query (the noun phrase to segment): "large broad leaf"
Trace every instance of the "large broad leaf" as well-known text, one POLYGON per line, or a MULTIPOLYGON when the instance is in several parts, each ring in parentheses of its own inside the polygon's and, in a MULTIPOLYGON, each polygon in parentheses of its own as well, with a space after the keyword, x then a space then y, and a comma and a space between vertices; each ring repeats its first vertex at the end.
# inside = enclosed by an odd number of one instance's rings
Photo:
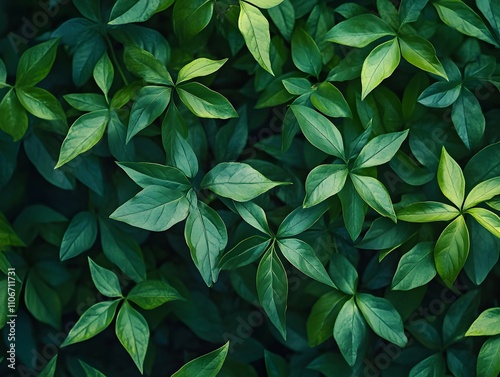
POLYGON ((19 141, 24 135, 28 127, 28 116, 22 105, 19 101, 13 89, 11 89, 3 98, 0 104, 0 129, 12 137, 14 141, 19 141))
POLYGON ((137 311, 125 300, 116 318, 116 334, 120 342, 132 358, 142 375, 143 371, 143 366, 148 346, 150 333, 148 324, 142 315, 137 311))
POLYGON ((298 28, 293 32, 291 43, 292 55, 292 59, 296 67, 303 72, 310 74, 318 78, 322 67, 322 59, 320 50, 311 36, 302 28, 298 28))
POLYGON ((288 215, 286 217, 279 226, 276 236, 281 238, 294 236, 304 232, 316 223, 329 208, 328 204, 323 204, 308 208, 298 207, 288 215))
POLYGON ((37 45, 25 51, 19 61, 16 77, 16 86, 20 87, 25 86, 33 86, 44 79, 47 76, 51 69, 56 57, 57 49, 59 43, 59 39, 52 39, 48 41, 37 45))
POLYGON ((113 319, 120 300, 114 300, 112 301, 106 301, 95 304, 86 310, 72 328, 64 341, 60 346, 63 347, 90 339, 105 330, 109 325, 113 319))
POLYGON ((314 250, 310 245, 303 241, 293 238, 284 239, 278 240, 278 247, 287 260, 300 271, 313 279, 330 286, 335 287, 332 281, 314 250))
POLYGON ((358 48, 364 47, 380 38, 385 36, 396 35, 395 31, 383 20, 372 14, 363 14, 348 19, 336 25, 327 33, 325 37, 327 41, 358 48))
POLYGON ((353 174, 349 174, 356 190, 361 197, 367 204, 381 215, 389 218, 395 222, 397 222, 397 218, 395 213, 389 193, 383 184, 375 178, 353 174))
POLYGON ((89 212, 83 211, 74 216, 67 229, 62 240, 60 251, 60 259, 63 261, 79 255, 91 248, 95 241, 97 236, 97 220, 95 216, 89 212))
POLYGON ((272 246, 262 258, 258 266, 256 282, 259 301, 271 321, 278 330, 284 339, 286 339, 286 314, 288 290, 288 282, 285 270, 275 250, 272 246))
POLYGON ((403 35, 399 37, 399 41, 403 58, 413 65, 423 70, 442 77, 448 79, 445 71, 442 65, 436 56, 436 52, 432 44, 425 39, 417 35, 403 35))
POLYGON ((355 169, 361 169, 381 165, 387 162, 389 162, 399 149, 410 131, 406 130, 405 131, 389 133, 378 136, 371 140, 364 146, 354 163, 355 169))
POLYGON ((302 105, 292 105, 291 108, 297 120, 302 131, 309 142, 319 149, 328 154, 341 158, 345 158, 344 146, 341 134, 334 124, 328 120, 325 116, 310 108, 302 105))
POLYGON ((159 232, 164 231, 186 218, 189 211, 189 203, 184 192, 172 190, 161 186, 148 186, 131 199, 114 211, 109 217, 115 220, 122 221, 131 225, 147 230, 159 232))
POLYGON ((115 273, 109 270, 98 265, 89 258, 88 257, 89 264, 92 280, 99 292, 105 296, 110 297, 122 297, 122 292, 120 284, 118 278, 115 273))
POLYGON ((110 20, 108 23, 111 25, 119 25, 146 21, 152 17, 157 12, 164 9, 173 4, 174 0, 118 0, 113 7, 111 11, 110 20))
POLYGON ((460 211, 455 207, 439 202, 417 202, 397 211, 397 215, 398 219, 405 221, 419 223, 423 223, 439 221, 448 221, 452 220, 460 214, 460 211))
POLYGON ((183 298, 176 289, 175 289, 166 282, 158 280, 148 280, 139 283, 135 286, 132 289, 127 295, 127 300, 134 302, 142 308, 148 310, 153 309, 167 302, 175 300, 182 300, 183 298))
POLYGON ((197 116, 203 118, 210 118, 225 119, 237 117, 237 113, 229 101, 225 97, 201 84, 192 82, 194 83, 183 83, 176 88, 179 96, 182 101, 191 112, 197 116))
POLYGON ((25 109, 33 115, 38 118, 46 120, 57 120, 66 122, 65 114, 58 100, 49 92, 43 89, 36 87, 18 87, 16 90, 16 94, 19 100, 25 109))
POLYGON ((479 102, 473 93, 468 88, 462 88, 461 93, 453 105, 451 117, 456 130, 459 136, 468 148, 472 149, 478 146, 483 136, 485 129, 485 118, 479 102))
POLYGON ((270 58, 270 42, 269 23, 266 18, 259 9, 243 1, 240 1, 240 13, 238 21, 238 26, 248 48, 252 55, 262 68, 263 68, 270 73, 273 74, 270 58))
POLYGON ((500 308, 496 307, 497 308, 490 308, 481 313, 479 317, 473 323, 465 335, 468 336, 491 336, 500 334, 500 308))
POLYGON ((212 286, 217 279, 218 271, 218 264, 222 253, 226 246, 228 240, 226 227, 223 221, 220 217, 217 212, 202 202, 193 200, 190 204, 190 211, 186 222, 184 234, 186 242, 191 252, 192 258, 207 286, 212 286))
POLYGON ((500 336, 496 336, 492 338, 487 340, 482 346, 478 356, 477 369, 477 375, 483 377, 497 377, 500 373, 500 336))
POLYGON ((494 213, 486 209, 480 208, 473 208, 466 211, 473 216, 475 220, 492 234, 500 239, 500 217, 494 213))
POLYGON ((128 70, 132 73, 142 78, 148 83, 173 86, 172 78, 162 62, 161 62, 149 52, 135 46, 126 46, 124 54, 124 62, 128 70))
POLYGON ((305 186, 306 192, 306 196, 303 204, 304 208, 307 208, 315 206, 330 197, 337 194, 344 187, 348 173, 347 167, 342 164, 332 164, 328 165, 322 165, 318 166, 311 171, 307 177, 305 186))
POLYGON ((194 78, 206 76, 211 74, 217 71, 225 64, 228 59, 217 60, 213 60, 205 58, 200 58, 192 61, 181 68, 178 74, 176 85, 186 81, 190 80, 194 78))
POLYGON ((393 290, 400 290, 407 291, 426 284, 434 278, 436 274, 436 270, 433 257, 434 245, 430 242, 423 242, 419 243, 406 253, 400 260, 395 274, 393 278, 391 286, 393 290))
POLYGON ((373 49, 372 51, 364 61, 361 73, 362 93, 362 100, 385 79, 389 77, 392 74, 399 64, 401 55, 398 40, 399 39, 395 38, 383 43, 373 49))
POLYGON ((142 162, 122 162, 117 163, 134 182, 143 188, 145 188, 152 185, 159 186, 173 190, 178 190, 187 191, 191 186, 189 181, 181 170, 175 167, 167 166, 154 163, 142 162))
POLYGON ((347 362, 350 366, 354 366, 361 354, 367 334, 367 327, 366 322, 356 304, 354 296, 343 305, 335 321, 333 334, 341 352, 347 362))
POLYGON ((437 174, 437 178, 439 186, 444 195, 457 207, 460 209, 464 201, 465 193, 465 179, 461 167, 456 162, 448 153, 443 146, 437 174))
POLYGON ((62 145, 58 162, 55 168, 58 168, 72 160, 79 155, 89 150, 101 140, 109 120, 109 112, 106 110, 101 110, 83 115, 75 121, 75 122, 71 127, 62 145))
POLYGON ((441 377, 445 375, 446 367, 445 361, 443 357, 440 353, 436 353, 423 360, 414 366, 409 373, 409 377, 441 377))
POLYGON ((408 340, 404 332, 403 323, 399 314, 391 303, 386 299, 364 293, 356 294, 356 302, 364 317, 369 325, 376 334, 385 339, 401 347, 405 346, 408 340))
POLYGON ((242 163, 220 163, 211 170, 204 178, 201 184, 203 188, 208 189, 221 196, 232 199, 239 202, 243 202, 251 200, 277 186, 287 184, 287 182, 275 182, 268 179, 249 165, 242 163))
POLYGON ((197 358, 193 359, 172 375, 172 377, 189 377, 193 376, 202 377, 216 377, 221 369, 223 365, 229 349, 229 342, 223 346, 211 352, 197 358))
POLYGON ((434 255, 436 268, 439 275, 447 285, 451 287, 464 265, 469 251, 470 243, 468 230, 463 216, 459 216, 451 223, 447 226, 438 239, 435 248, 435 253, 434 255))
POLYGON ((475 186, 470 192, 467 196, 464 205, 464 209, 471 208, 482 202, 487 201, 500 194, 500 177, 495 177, 482 182, 475 186))
POLYGON ((181 39, 190 39, 202 31, 209 23, 212 17, 214 6, 214 1, 210 0, 186 0, 184 1, 176 1, 173 11, 173 26, 175 34, 181 39))

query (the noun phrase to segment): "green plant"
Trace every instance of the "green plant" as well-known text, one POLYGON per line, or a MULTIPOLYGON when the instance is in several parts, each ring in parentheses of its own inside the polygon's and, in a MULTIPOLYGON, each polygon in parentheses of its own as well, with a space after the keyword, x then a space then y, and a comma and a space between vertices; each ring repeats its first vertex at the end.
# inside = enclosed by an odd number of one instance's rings
POLYGON ((358 2, 327 0, 85 0, 38 2, 23 0, 0 3, 0 220, 0 285, 0 324, 3 334, 0 374, 28 376, 273 376, 375 376, 495 377, 500 374, 499 299, 496 288, 500 279, 500 133, 497 126, 500 79, 500 7, 495 0, 365 0, 358 2))

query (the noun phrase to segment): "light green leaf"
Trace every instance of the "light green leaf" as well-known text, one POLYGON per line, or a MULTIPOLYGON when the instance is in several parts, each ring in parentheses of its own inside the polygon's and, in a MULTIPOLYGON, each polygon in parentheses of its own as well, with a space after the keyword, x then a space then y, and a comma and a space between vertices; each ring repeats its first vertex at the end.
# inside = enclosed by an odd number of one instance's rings
POLYGON ((435 248, 434 256, 435 260, 436 270, 447 286, 451 287, 464 265, 468 255, 470 244, 469 233, 463 216, 458 216, 453 222, 448 225, 438 238, 435 248))
POLYGON ((264 210, 256 204, 252 202, 245 202, 241 203, 237 202, 234 202, 234 205, 237 211, 244 221, 256 229, 272 237, 272 232, 268 224, 266 215, 264 210))
POLYGON ((416 67, 444 78, 444 79, 449 80, 442 65, 438 59, 434 48, 430 42, 423 38, 417 35, 399 35, 399 41, 403 58, 416 67))
POLYGON ((500 337, 498 335, 494 337, 487 340, 486 341, 481 348, 478 356, 477 369, 477 375, 481 377, 497 377, 500 373, 500 337))
POLYGON ((328 120, 325 116, 310 108, 302 105, 292 105, 291 108, 297 120, 302 131, 309 142, 319 149, 328 154, 344 159, 345 155, 343 140, 341 134, 334 124, 328 120))
POLYGON ((271 321, 278 330, 286 341, 286 314, 288 290, 288 282, 285 270, 274 248, 272 246, 263 256, 258 266, 256 282, 259 301, 271 321))
POLYGON ((465 336, 492 336, 500 334, 500 308, 496 307, 494 308, 490 308, 482 312, 479 316, 470 327, 465 336))
POLYGON ((65 114, 58 100, 49 92, 43 89, 36 87, 16 87, 16 94, 19 100, 25 109, 33 115, 41 119, 48 120, 60 120, 66 122, 65 114))
POLYGON ((375 178, 353 174, 349 174, 356 190, 363 200, 372 208, 380 214, 391 219, 392 221, 397 222, 397 218, 395 213, 389 193, 383 184, 375 178))
POLYGON ((478 100, 472 92, 468 89, 463 87, 460 95, 457 99, 452 108, 451 118, 459 136, 466 146, 470 149, 477 147, 481 141, 485 130, 485 118, 478 100))
POLYGON ((228 59, 217 60, 213 60, 205 58, 198 58, 187 64, 183 67, 179 71, 177 80, 176 85, 194 78, 199 77, 207 76, 217 71, 226 63, 228 59))
POLYGON ((137 184, 143 188, 145 188, 152 185, 159 186, 173 190, 177 190, 186 191, 191 188, 191 184, 182 171, 175 167, 162 165, 154 163, 142 162, 119 162, 118 164, 131 179, 137 184))
POLYGON ((331 117, 352 117, 352 114, 348 104, 343 95, 335 86, 328 82, 321 82, 312 93, 310 99, 315 108, 322 112, 324 114, 331 117))
POLYGON ((139 283, 133 287, 127 295, 127 300, 134 302, 142 308, 148 310, 150 310, 160 306, 165 303, 176 300, 184 300, 177 290, 164 281, 158 280, 148 280, 139 283))
POLYGON ((481 225, 491 233, 500 239, 500 217, 494 213, 486 209, 480 208, 472 208, 468 210, 467 209, 467 213, 471 214, 477 222, 481 225))
POLYGON ((245 0, 248 2, 260 8, 266 9, 275 7, 276 6, 277 6, 283 2, 283 0, 245 0))
POLYGON ((334 288, 335 286, 325 269, 322 263, 311 246, 305 242, 294 238, 278 239, 278 247, 287 260, 300 271, 311 278, 334 288))
POLYGON ((464 205, 464 209, 468 209, 474 207, 478 204, 482 202, 487 201, 500 194, 500 177, 495 177, 482 182, 476 185, 470 192, 467 196, 464 205))
POLYGON ((140 372, 143 373, 143 367, 148 345, 150 334, 148 324, 142 315, 138 312, 125 300, 117 316, 115 329, 117 337, 125 349, 130 355, 140 372))
POLYGON ((59 43, 59 39, 52 39, 48 41, 37 45, 25 51, 19 61, 16 77, 16 86, 19 87, 27 86, 27 87, 35 85, 44 79, 49 73, 55 60, 57 52, 57 48, 59 43))
POLYGON ((271 64, 270 57, 270 42, 269 23, 266 18, 259 9, 245 2, 240 0, 240 12, 238 22, 238 27, 250 52, 261 67, 271 74, 274 75, 271 64))
POLYGON ((216 194, 240 202, 245 202, 251 200, 277 186, 289 184, 288 182, 275 182, 268 179, 249 165, 243 163, 231 162, 229 163, 221 163, 214 167, 211 171, 207 173, 201 183, 202 188, 210 190, 216 194))
POLYGON ((156 58, 149 52, 135 46, 126 46, 124 54, 124 62, 128 70, 132 73, 142 78, 147 82, 153 84, 172 86, 174 85, 170 75, 163 63, 156 58))
POLYGON ((345 184, 348 175, 348 171, 345 165, 341 164, 330 164, 328 165, 321 165, 316 167, 308 174, 305 185, 306 192, 306 196, 304 200, 303 207, 306 208, 313 207, 341 191, 345 184))
POLYGON ((109 120, 109 112, 106 110, 100 110, 91 113, 85 114, 78 118, 71 127, 62 145, 58 162, 55 168, 58 168, 72 160, 79 155, 89 150, 101 140, 109 120))
POLYGON ((64 341, 60 346, 63 347, 90 339, 91 338, 105 330, 113 320, 116 310, 121 299, 101 302, 93 305, 84 312, 73 327, 64 341))
POLYGON ((464 201, 465 193, 465 179, 461 168, 449 154, 443 146, 437 173, 437 178, 439 186, 444 195, 457 207, 460 209, 464 201))
POLYGON ((0 129, 12 137, 13 141, 19 141, 24 135, 28 127, 28 115, 19 101, 13 89, 9 90, 0 103, 0 129))
POLYGON ((372 14, 364 14, 355 16, 343 21, 336 25, 326 34, 325 39, 328 41, 353 47, 362 48, 383 37, 388 36, 396 35, 395 31, 384 21, 378 17, 372 14))
POLYGON ((113 83, 114 77, 114 70, 113 65, 110 60, 107 53, 104 53, 95 66, 93 71, 93 75, 94 79, 99 87, 108 99, 108 94, 111 87, 113 83))
POLYGON ((381 337, 401 347, 405 347, 408 340, 404 332, 403 323, 401 317, 392 304, 386 299, 374 296, 370 294, 362 293, 356 294, 356 302, 365 319, 374 332, 381 337))
POLYGON ((394 132, 381 135, 374 138, 365 145, 356 159, 354 163, 354 169, 361 169, 381 165, 390 161, 398 151, 408 134, 409 130, 398 132, 394 132))
POLYGON ((298 207, 289 214, 287 215, 278 228, 277 237, 281 238, 290 237, 303 233, 316 223, 329 208, 329 205, 327 203, 308 208, 298 207))
POLYGON ((361 72, 362 94, 362 100, 385 79, 387 78, 392 74, 399 64, 401 55, 398 39, 394 38, 375 47, 365 60, 361 72))
POLYGON ((227 119, 239 116, 231 104, 225 97, 201 84, 193 82, 190 83, 183 83, 176 88, 179 96, 181 100, 192 113, 201 118, 208 118, 227 119))
POLYGON ((97 236, 97 223, 95 215, 87 211, 83 211, 74 216, 64 234, 60 249, 60 260, 64 261, 79 255, 91 248, 95 241, 97 236))
POLYGON ((190 377, 194 376, 199 377, 216 377, 221 369, 223 365, 229 349, 229 341, 225 345, 211 352, 192 360, 186 364, 170 377, 190 377))
POLYGON ((122 297, 122 292, 119 280, 115 273, 109 270, 98 265, 89 258, 88 259, 89 265, 92 279, 95 285, 99 292, 105 296, 110 297, 122 297))
POLYGON ((301 71, 314 76, 318 78, 322 67, 322 58, 320 50, 311 36, 302 28, 296 28, 293 33, 291 41, 292 59, 296 67, 301 71))
POLYGON ((397 216, 399 220, 417 223, 423 223, 439 221, 448 221, 452 220, 458 216, 460 212, 457 208, 444 203, 428 201, 430 202, 420 202, 414 203, 397 211, 397 216))
POLYGON ((436 273, 433 256, 434 246, 432 242, 420 242, 401 257, 396 272, 392 280, 391 289, 406 291, 425 285, 435 277, 436 273))
POLYGON ((356 304, 353 296, 352 298, 343 305, 335 321, 333 335, 344 358, 350 366, 354 366, 359 358, 362 356, 361 354, 364 342, 366 342, 367 332, 367 327, 366 322, 356 304))
POLYGON ((335 322, 339 312, 349 297, 336 290, 331 290, 331 291, 321 296, 312 307, 311 312, 307 320, 307 330, 309 345, 310 347, 314 347, 324 342, 332 337, 335 322))

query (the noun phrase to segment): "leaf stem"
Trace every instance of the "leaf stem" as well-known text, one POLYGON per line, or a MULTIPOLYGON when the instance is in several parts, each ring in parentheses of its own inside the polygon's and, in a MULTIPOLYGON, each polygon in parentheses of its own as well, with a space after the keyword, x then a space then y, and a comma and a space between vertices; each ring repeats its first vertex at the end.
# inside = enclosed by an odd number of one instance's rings
POLYGON ((117 58, 113 47, 110 39, 108 35, 105 36, 108 45, 111 52, 111 56, 123 81, 127 86, 129 85, 128 81, 125 76, 122 70, 117 58))

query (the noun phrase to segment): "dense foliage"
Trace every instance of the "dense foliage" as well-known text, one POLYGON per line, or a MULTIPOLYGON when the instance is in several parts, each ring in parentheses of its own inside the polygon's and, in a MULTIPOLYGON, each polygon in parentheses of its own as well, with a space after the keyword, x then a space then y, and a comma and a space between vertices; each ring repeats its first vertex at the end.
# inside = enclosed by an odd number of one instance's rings
POLYGON ((150 376, 391 377, 497 377, 500 372, 500 216, 500 94, 500 3, 495 0, 369 0, 354 2, 327 0, 21 0, 0 2, 0 327, 2 331, 0 375, 30 376, 150 376))

